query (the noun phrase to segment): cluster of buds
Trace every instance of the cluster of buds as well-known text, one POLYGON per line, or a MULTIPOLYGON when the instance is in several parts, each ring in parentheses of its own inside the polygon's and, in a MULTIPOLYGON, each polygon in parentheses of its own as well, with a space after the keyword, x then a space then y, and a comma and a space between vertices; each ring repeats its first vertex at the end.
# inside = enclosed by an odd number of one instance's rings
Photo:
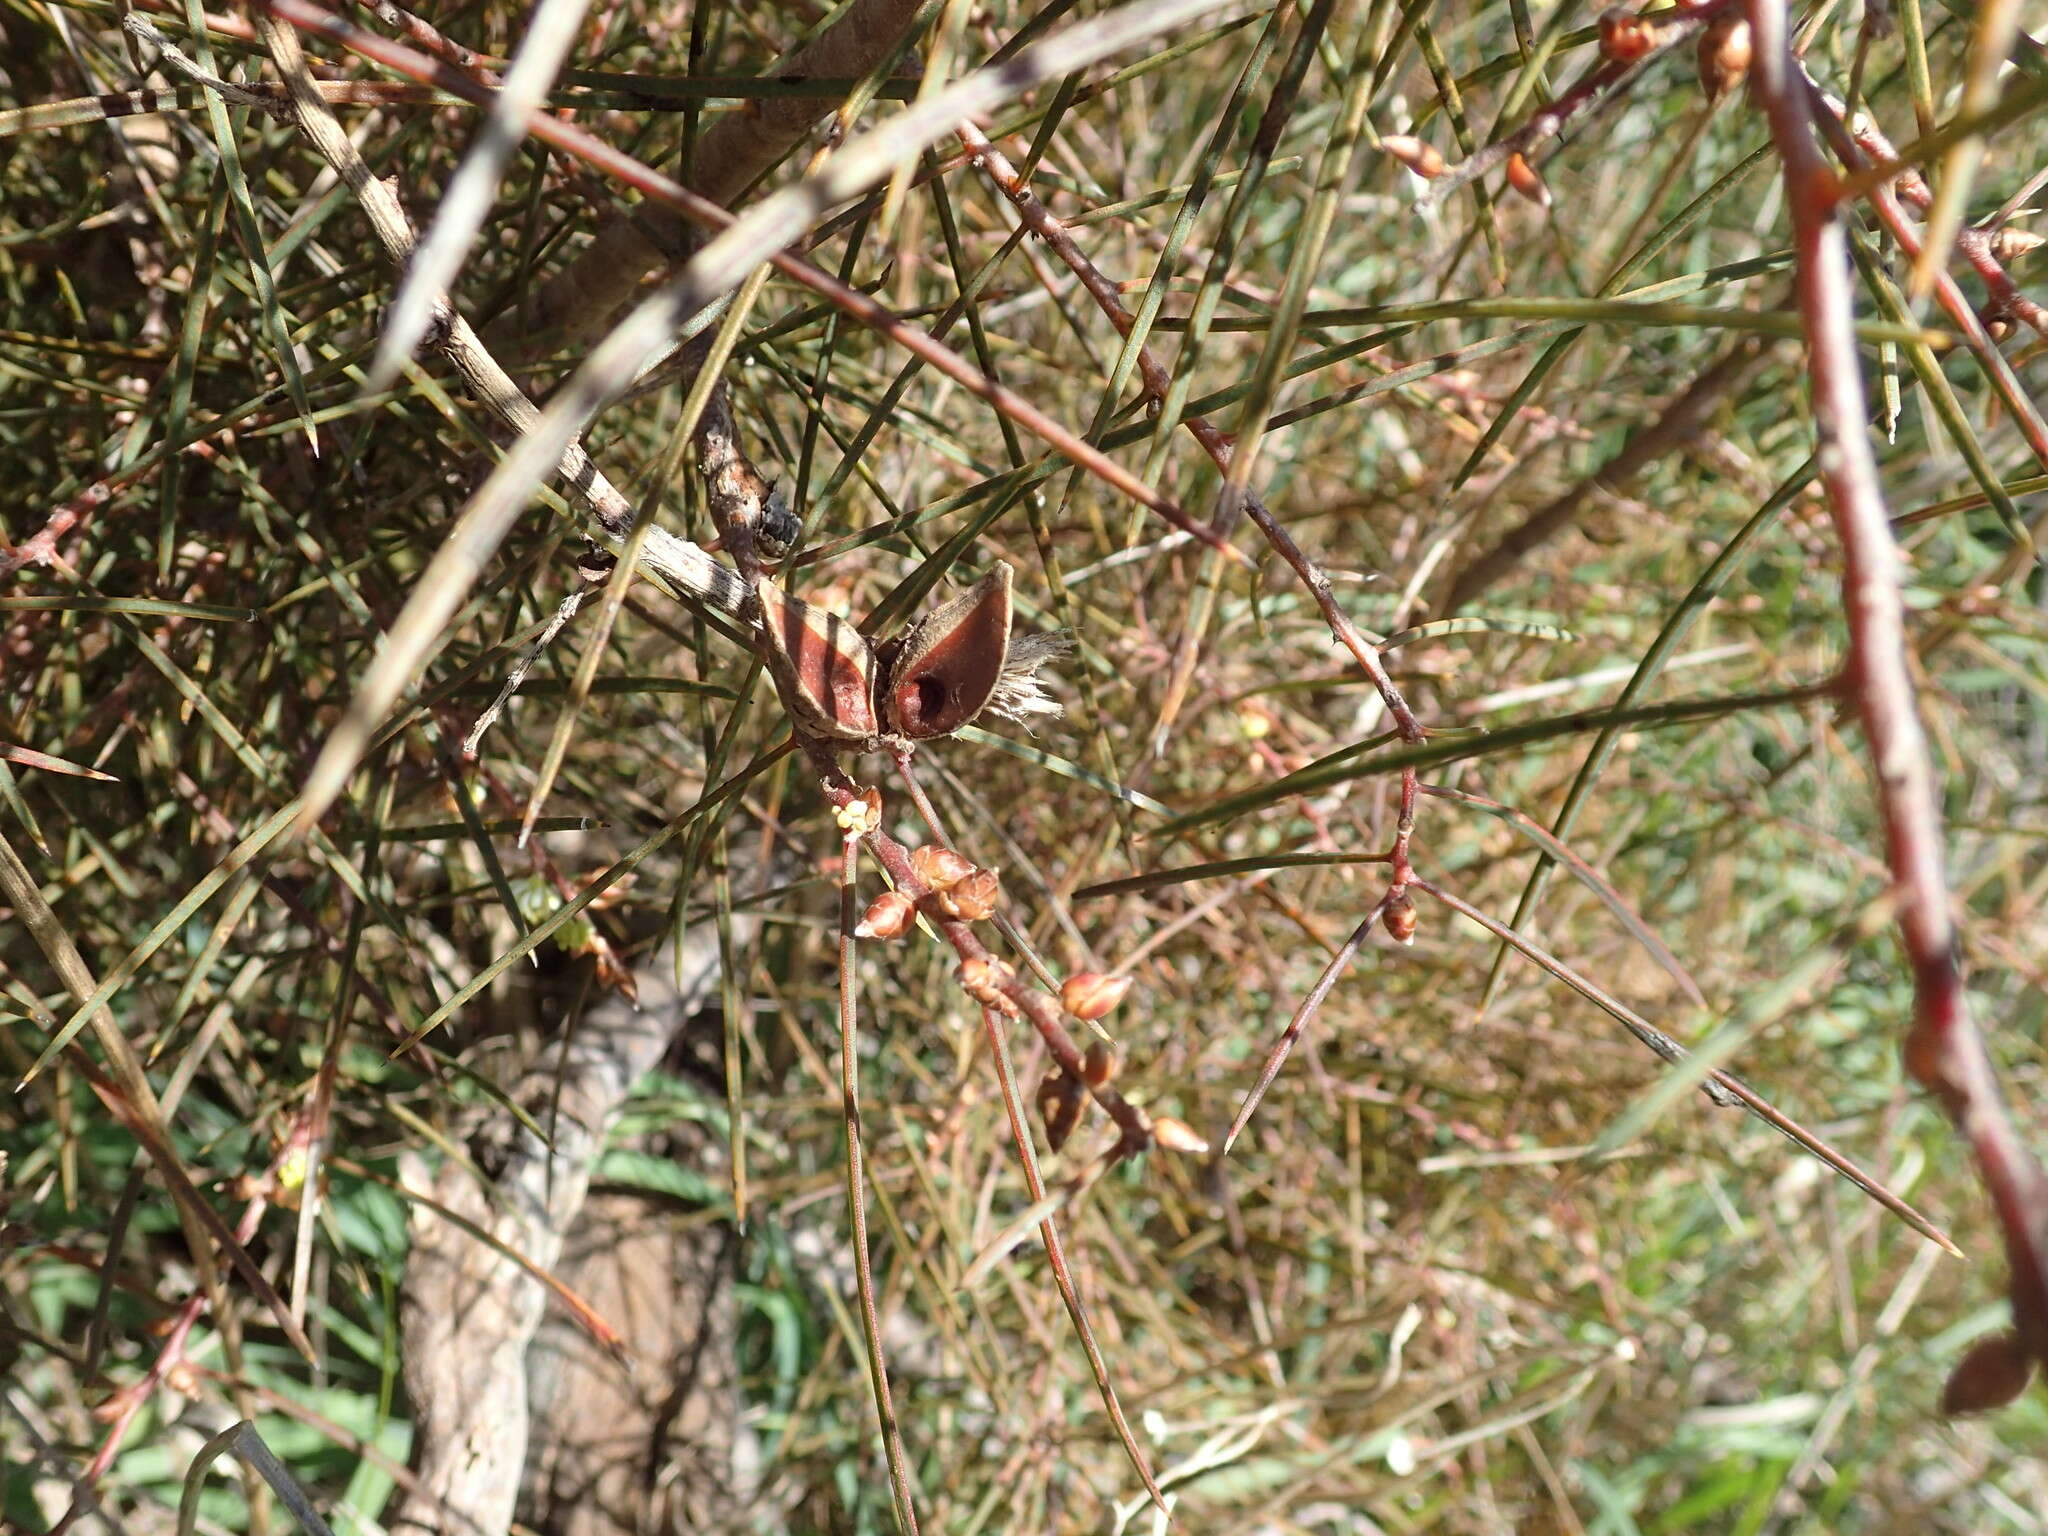
POLYGON ((835 820, 840 829, 850 837, 866 837, 879 829, 882 821, 882 799, 878 788, 870 785, 835 809, 835 820))
POLYGON ((912 873, 931 890, 933 905, 946 916, 964 921, 982 921, 992 916, 1000 902, 1000 876, 995 870, 978 868, 950 847, 927 845, 911 852, 912 873))
POLYGON ((973 957, 963 961, 956 971, 956 978, 972 999, 983 1006, 1013 1017, 1019 1013, 1018 1005, 1007 995, 1004 984, 1015 976, 1010 967, 1002 961, 986 957, 973 957))
POLYGON ((993 915, 1000 901, 999 874, 991 869, 976 869, 962 880, 934 893, 933 902, 947 916, 970 922, 986 920, 993 915))
POLYGON ((1729 11, 1718 16, 1703 29, 1697 47, 1697 64, 1701 85, 1710 102, 1717 102, 1745 78, 1752 60, 1752 41, 1748 22, 1739 12, 1729 11))
POLYGON ((1433 180, 1443 175, 1446 169, 1444 157, 1435 147, 1420 139, 1405 135, 1385 135, 1380 142, 1381 148, 1393 156, 1416 175, 1428 180, 1433 180))
POLYGON ((930 890, 939 891, 956 884, 974 872, 975 865, 955 850, 939 845, 925 845, 913 850, 910 855, 911 869, 916 878, 930 890))
POLYGON ((1626 6, 1615 5, 1603 12, 1598 19, 1600 52, 1608 61, 1625 64, 1634 63, 1654 50, 1661 39, 1660 29, 1626 6))

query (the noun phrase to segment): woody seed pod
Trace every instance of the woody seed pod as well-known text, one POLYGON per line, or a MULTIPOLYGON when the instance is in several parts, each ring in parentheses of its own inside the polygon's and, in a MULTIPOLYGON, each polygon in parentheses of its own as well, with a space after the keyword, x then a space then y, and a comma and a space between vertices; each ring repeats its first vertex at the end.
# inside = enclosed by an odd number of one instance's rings
POLYGON ((975 870, 973 863, 954 850, 938 845, 926 845, 913 850, 910 857, 911 869, 918 880, 933 891, 941 891, 959 882, 975 870))
POLYGON ((1702 31, 1697 47, 1698 74, 1703 90, 1710 101, 1716 102, 1745 78, 1752 58, 1752 44, 1749 23, 1740 13, 1731 11, 1719 15, 1702 31))
POLYGON ((1552 203, 1552 196, 1546 182, 1519 152, 1508 157, 1505 169, 1506 180, 1511 188, 1524 198, 1540 207, 1549 208, 1552 203))
POLYGON ((1388 905, 1383 917, 1383 924, 1388 935, 1403 945, 1412 945, 1418 924, 1417 911, 1411 899, 1405 893, 1388 905))
POLYGON ((1092 972, 1080 972, 1067 977, 1061 988, 1061 1002, 1065 1010, 1077 1018, 1090 1021, 1100 1019, 1120 1003, 1133 983, 1129 975, 1108 975, 1092 972))
POLYGON ((1046 1134, 1049 1147, 1053 1152, 1059 1152, 1077 1125, 1082 1105, 1082 1085, 1064 1074, 1056 1065, 1042 1079, 1036 1094, 1036 1103, 1046 1134))
POLYGON ((910 926, 915 910, 915 902, 904 892, 892 889, 882 893, 868 905, 854 931, 856 939, 891 939, 901 936, 910 926))
POLYGON ((994 914, 1000 899, 999 876, 995 870, 977 869, 954 884, 936 892, 934 899, 936 905, 948 915, 968 922, 985 920, 994 914))
POLYGON ((1655 30, 1638 15, 1624 6, 1617 5, 1607 9, 1599 18, 1599 45, 1602 55, 1612 62, 1631 63, 1645 56, 1656 44, 1655 30))
POLYGON ((1210 1152, 1210 1144, 1183 1121, 1171 1116, 1160 1116, 1153 1119, 1151 1126, 1154 1141, 1165 1150, 1182 1154, 1197 1155, 1210 1152))
POLYGON ((1413 173, 1426 179, 1435 179, 1443 174, 1446 168, 1444 157, 1436 148, 1425 141, 1406 135, 1388 135, 1381 138, 1381 147, 1400 161, 1413 173))

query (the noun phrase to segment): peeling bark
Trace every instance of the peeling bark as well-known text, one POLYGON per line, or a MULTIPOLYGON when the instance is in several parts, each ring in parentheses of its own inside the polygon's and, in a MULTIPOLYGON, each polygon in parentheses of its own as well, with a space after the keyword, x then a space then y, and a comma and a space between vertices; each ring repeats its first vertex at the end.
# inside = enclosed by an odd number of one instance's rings
MULTIPOLYGON (((673 1357, 672 1345, 687 1334, 697 1351, 730 1350, 731 1328, 684 1316, 693 1295, 716 1308, 724 1294, 715 1282, 679 1287, 654 1327, 631 1314, 648 1281, 642 1253, 615 1252, 616 1277, 605 1278, 602 1251, 607 1234, 619 1235, 619 1210, 610 1202, 584 1215, 590 1177, 608 1128, 632 1086, 662 1058, 684 1024, 713 994, 718 980, 718 945, 709 931, 687 937, 679 987, 669 950, 639 974, 641 1008, 614 997, 593 1008, 568 1039, 550 1044, 511 1095, 553 1136, 551 1146, 494 1107, 467 1142, 467 1158, 448 1158, 435 1170, 408 1154, 403 1170, 408 1187, 492 1237, 495 1247, 426 1205, 415 1205, 401 1307, 404 1376, 414 1411, 414 1462, 422 1488, 401 1509, 391 1529, 502 1536, 514 1517, 535 1409, 568 1408, 577 1401, 576 1372, 588 1370, 551 1332, 535 1363, 544 1367, 540 1389, 529 1379, 529 1355, 548 1309, 546 1289, 511 1253, 553 1273, 566 1262, 600 1291, 589 1299, 639 1354, 619 1368, 632 1381, 651 1380, 673 1357)), ((705 1416, 672 1414, 671 1434, 642 1437, 647 1456, 705 1416)), ((554 1430, 544 1418, 537 1425, 547 1451, 560 1465, 554 1430)), ((650 1461, 633 1475, 654 1480, 662 1470, 650 1461)), ((619 1528, 578 1524, 578 1532, 619 1528)), ((728 1364, 715 1379, 730 1382, 728 1364)))

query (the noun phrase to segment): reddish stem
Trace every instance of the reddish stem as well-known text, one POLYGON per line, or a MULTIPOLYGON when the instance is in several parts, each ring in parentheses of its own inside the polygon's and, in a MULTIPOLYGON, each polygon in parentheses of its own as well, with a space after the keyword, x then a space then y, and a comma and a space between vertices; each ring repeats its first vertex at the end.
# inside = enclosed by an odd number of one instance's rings
POLYGON ((2015 1323, 2034 1358, 2048 1362, 2048 1178, 2016 1135, 1968 1004, 1944 871, 1944 834, 1930 755, 1917 712, 1905 641, 1900 564, 1866 428, 1866 402, 1855 343, 1846 241, 1837 217, 1839 185, 1821 159, 1814 140, 1809 96, 1790 46, 1785 0, 1746 0, 1756 55, 1751 77, 1781 157, 1797 257, 1796 293, 1806 335, 1819 464, 1844 554, 1844 603, 1849 635, 1849 682, 1873 756, 1901 937, 1914 977, 1914 1021, 1904 1049, 1907 1067, 1934 1094, 1967 1137, 2003 1229, 2010 1268, 2015 1323))
MULTIPOLYGON (((983 943, 970 923, 948 915, 928 899, 931 892, 914 873, 906 848, 878 829, 868 835, 867 843, 898 889, 919 902, 920 911, 956 952, 964 967, 991 966, 1006 1010, 1024 1015, 1043 1040, 1055 1063, 1074 1081, 1087 1082, 1084 1057, 1063 1024, 1056 1002, 999 960, 983 943)), ((1118 1126, 1121 1137, 1111 1156, 1121 1158, 1145 1151, 1153 1144, 1150 1120, 1108 1083, 1089 1085, 1089 1093, 1118 1126)), ((858 798, 858 790, 825 745, 800 733, 797 739, 819 773, 826 798, 837 809, 851 804, 858 798)))

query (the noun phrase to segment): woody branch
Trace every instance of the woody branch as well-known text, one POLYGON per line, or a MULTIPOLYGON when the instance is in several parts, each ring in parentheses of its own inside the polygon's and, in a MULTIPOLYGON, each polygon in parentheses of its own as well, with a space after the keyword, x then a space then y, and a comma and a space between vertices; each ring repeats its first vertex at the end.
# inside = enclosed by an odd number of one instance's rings
POLYGON ((1791 49, 1785 0, 1745 0, 1755 42, 1754 86, 1781 159, 1797 259, 1796 295, 1805 330, 1819 464, 1844 558, 1843 594, 1849 641, 1848 681, 1872 754, 1902 943, 1912 970, 1915 1016, 1904 1047, 1908 1068, 1938 1099, 1968 1139, 2004 1234, 2015 1324, 2034 1360, 2048 1362, 2048 1180, 2012 1125, 1969 1005, 1944 870, 1944 835, 1932 766, 1907 662, 1900 563, 1866 427, 1867 409, 1854 335, 1846 242, 1838 217, 1839 183, 1819 157, 1809 99, 1791 49))

